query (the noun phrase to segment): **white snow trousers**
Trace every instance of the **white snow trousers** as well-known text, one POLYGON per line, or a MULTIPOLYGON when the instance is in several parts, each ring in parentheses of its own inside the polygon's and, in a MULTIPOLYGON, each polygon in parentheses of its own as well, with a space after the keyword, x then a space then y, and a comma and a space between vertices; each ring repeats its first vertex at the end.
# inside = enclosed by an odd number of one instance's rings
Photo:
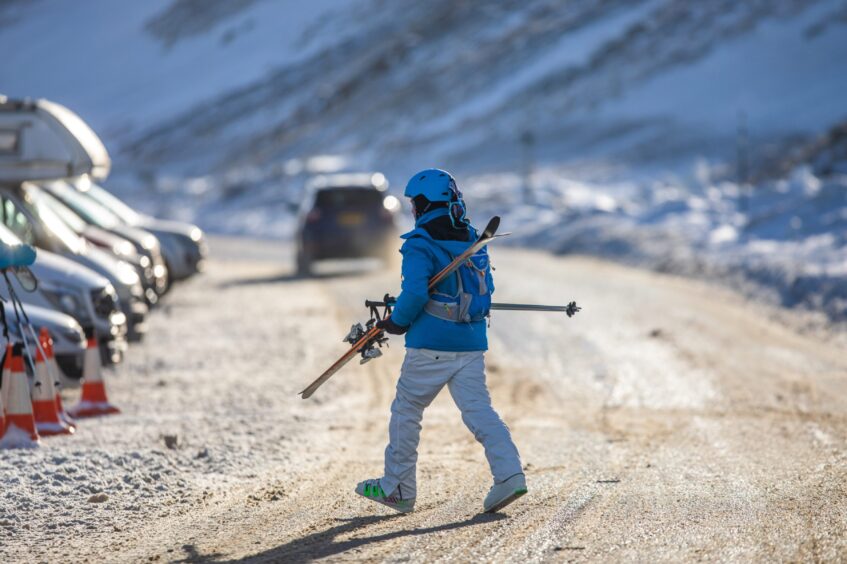
POLYGON ((407 352, 396 388, 396 396, 392 404, 389 428, 389 443, 385 451, 385 470, 380 482, 383 489, 389 495, 400 487, 399 493, 404 500, 416 497, 416 462, 423 412, 446 384, 454 401, 461 412, 464 423, 483 446, 495 483, 499 483, 522 471, 519 455, 507 427, 492 407, 485 379, 484 351, 452 352, 409 348, 407 352))

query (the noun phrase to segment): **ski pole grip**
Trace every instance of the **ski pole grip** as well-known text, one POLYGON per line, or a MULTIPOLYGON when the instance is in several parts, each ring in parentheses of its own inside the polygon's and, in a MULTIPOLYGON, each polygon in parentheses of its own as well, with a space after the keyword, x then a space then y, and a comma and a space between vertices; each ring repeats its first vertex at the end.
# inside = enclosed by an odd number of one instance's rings
POLYGON ((369 308, 390 306, 394 306, 396 303, 396 298, 386 294, 382 301, 369 300, 365 300, 365 307, 369 308))

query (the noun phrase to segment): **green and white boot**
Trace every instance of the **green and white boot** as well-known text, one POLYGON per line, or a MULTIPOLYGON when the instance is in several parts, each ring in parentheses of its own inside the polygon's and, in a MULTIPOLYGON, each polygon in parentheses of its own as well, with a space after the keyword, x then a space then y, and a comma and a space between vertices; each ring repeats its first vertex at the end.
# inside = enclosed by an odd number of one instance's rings
POLYGON ((370 479, 359 483, 356 487, 355 492, 360 495, 370 500, 387 506, 401 513, 408 513, 414 510, 415 499, 402 499, 399 486, 396 494, 386 495, 381 486, 379 479, 370 479))
POLYGON ((484 501, 484 512, 491 513, 498 511, 511 503, 528 492, 524 474, 520 473, 512 476, 506 480, 493 486, 490 490, 484 501))

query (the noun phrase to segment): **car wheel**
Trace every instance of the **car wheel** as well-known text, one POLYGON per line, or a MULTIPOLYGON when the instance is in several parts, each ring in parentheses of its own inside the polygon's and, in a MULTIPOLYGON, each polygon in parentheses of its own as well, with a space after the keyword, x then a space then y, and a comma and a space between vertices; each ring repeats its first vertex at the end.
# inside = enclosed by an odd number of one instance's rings
POLYGON ((312 263, 311 257, 307 253, 303 251, 298 251, 297 256, 296 262, 297 276, 307 276, 311 275, 312 263))
POLYGON ((173 272, 171 267, 167 260, 163 256, 163 261, 167 274, 165 278, 165 286, 160 295, 164 295, 168 293, 172 287, 175 280, 171 273, 173 272))
POLYGON ((76 383, 81 380, 83 375, 82 366, 82 355, 56 355, 56 360, 59 367, 66 379, 76 383))

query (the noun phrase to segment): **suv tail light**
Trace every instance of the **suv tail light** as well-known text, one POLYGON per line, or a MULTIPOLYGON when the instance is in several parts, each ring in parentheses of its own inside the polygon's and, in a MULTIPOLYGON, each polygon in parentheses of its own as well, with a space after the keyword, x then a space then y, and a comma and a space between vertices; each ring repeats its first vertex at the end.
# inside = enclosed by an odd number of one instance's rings
POLYGON ((313 223, 319 220, 321 216, 321 212, 317 209, 313 209, 307 214, 306 218, 306 222, 309 223, 313 223))

